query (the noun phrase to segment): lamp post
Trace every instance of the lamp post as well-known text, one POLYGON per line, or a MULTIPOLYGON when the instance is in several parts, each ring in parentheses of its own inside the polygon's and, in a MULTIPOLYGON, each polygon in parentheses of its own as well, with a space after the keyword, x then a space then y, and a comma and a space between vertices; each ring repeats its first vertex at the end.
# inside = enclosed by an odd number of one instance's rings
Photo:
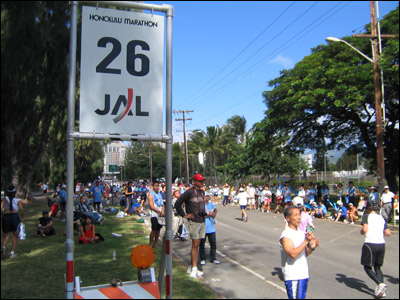
MULTIPOLYGON (((376 135, 377 157, 377 171, 379 192, 383 191, 385 175, 384 160, 383 137, 382 109, 381 104, 382 95, 381 90, 381 80, 379 67, 378 62, 378 46, 376 42, 372 41, 373 47, 373 60, 359 50, 346 41, 344 40, 333 37, 327 37, 326 40, 328 43, 333 42, 341 42, 345 44, 350 47, 373 64, 374 83, 375 99, 376 126, 376 135)), ((375 16, 373 16, 371 24, 371 32, 372 36, 376 35, 375 16)))

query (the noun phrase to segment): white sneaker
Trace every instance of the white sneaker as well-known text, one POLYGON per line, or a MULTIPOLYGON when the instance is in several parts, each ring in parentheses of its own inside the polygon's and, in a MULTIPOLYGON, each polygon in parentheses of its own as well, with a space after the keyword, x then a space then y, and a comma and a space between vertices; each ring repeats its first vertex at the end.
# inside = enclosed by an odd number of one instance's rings
POLYGON ((190 274, 190 278, 197 278, 198 276, 202 276, 203 274, 203 272, 198 270, 197 267, 193 267, 190 274))
POLYGON ((190 278, 197 278, 197 270, 192 269, 191 273, 190 274, 190 278))
POLYGON ((214 260, 213 263, 216 264, 220 264, 220 261, 216 260, 214 260))
POLYGON ((201 260, 200 264, 203 265, 207 264, 206 263, 206 261, 205 260, 201 260))
POLYGON ((385 292, 387 288, 387 285, 383 284, 385 283, 381 283, 377 286, 376 290, 375 295, 377 298, 381 298, 385 292))

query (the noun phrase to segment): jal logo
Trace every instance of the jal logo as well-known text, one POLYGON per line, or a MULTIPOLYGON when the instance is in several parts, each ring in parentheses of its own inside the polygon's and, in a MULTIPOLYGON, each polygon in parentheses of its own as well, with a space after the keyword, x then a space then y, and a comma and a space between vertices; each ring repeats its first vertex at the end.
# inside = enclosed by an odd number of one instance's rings
MULTIPOLYGON (((116 116, 113 120, 114 124, 120 122, 126 115, 133 116, 133 111, 132 113, 131 107, 133 103, 133 89, 128 87, 128 100, 125 95, 120 95, 117 100, 112 110, 111 114, 116 116), (119 110, 122 104, 126 108, 118 114, 119 110)), ((105 94, 104 108, 103 110, 97 109, 95 111, 96 114, 101 115, 106 115, 110 112, 111 102, 111 98, 109 94, 105 94)), ((136 96, 135 98, 136 102, 135 113, 136 116, 149 116, 149 112, 145 112, 141 110, 141 96, 136 96)))

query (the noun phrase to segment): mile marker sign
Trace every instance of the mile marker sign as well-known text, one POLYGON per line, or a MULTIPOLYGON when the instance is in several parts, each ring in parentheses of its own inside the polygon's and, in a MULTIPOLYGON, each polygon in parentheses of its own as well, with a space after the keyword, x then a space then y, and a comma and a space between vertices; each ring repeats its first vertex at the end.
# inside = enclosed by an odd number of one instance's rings
POLYGON ((80 132, 120 134, 162 134, 163 108, 163 60, 164 38, 164 16, 119 10, 82 6, 81 70, 80 87, 80 132))

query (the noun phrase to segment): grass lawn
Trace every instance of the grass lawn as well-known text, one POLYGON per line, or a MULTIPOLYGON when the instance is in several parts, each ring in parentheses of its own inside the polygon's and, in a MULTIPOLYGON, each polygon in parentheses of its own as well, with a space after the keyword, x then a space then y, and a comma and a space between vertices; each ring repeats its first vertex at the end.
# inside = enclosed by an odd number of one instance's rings
MULTIPOLYGON (((1 299, 18 299, 27 298, 44 299, 65 298, 65 281, 66 263, 64 246, 65 240, 65 223, 61 223, 58 217, 54 220, 56 235, 43 238, 36 237, 36 229, 35 225, 43 210, 49 210, 46 202, 35 202, 24 205, 25 215, 25 221, 27 236, 26 240, 19 241, 16 250, 17 258, 1 261, 1 299)), ((77 243, 78 233, 74 235, 75 246, 74 257, 74 275, 81 277, 83 287, 109 283, 111 279, 118 278, 124 281, 137 280, 137 271, 131 263, 130 256, 132 249, 138 245, 148 243, 149 230, 141 224, 136 222, 137 217, 128 217, 121 219, 116 218, 116 213, 103 214, 106 219, 104 225, 96 225, 96 231, 104 237, 105 241, 97 244, 81 245, 77 243), (122 234, 121 238, 112 236, 112 232, 122 234), (113 261, 112 256, 114 248, 116 252, 116 261, 113 261)), ((173 267, 173 297, 183 299, 218 299, 219 297, 215 294, 198 279, 191 279, 186 272, 186 267, 181 264, 174 258, 173 267)), ((161 254, 161 248, 156 250, 156 260, 153 265, 157 277, 161 254)), ((11 247, 11 237, 6 249, 8 255, 11 247)))

